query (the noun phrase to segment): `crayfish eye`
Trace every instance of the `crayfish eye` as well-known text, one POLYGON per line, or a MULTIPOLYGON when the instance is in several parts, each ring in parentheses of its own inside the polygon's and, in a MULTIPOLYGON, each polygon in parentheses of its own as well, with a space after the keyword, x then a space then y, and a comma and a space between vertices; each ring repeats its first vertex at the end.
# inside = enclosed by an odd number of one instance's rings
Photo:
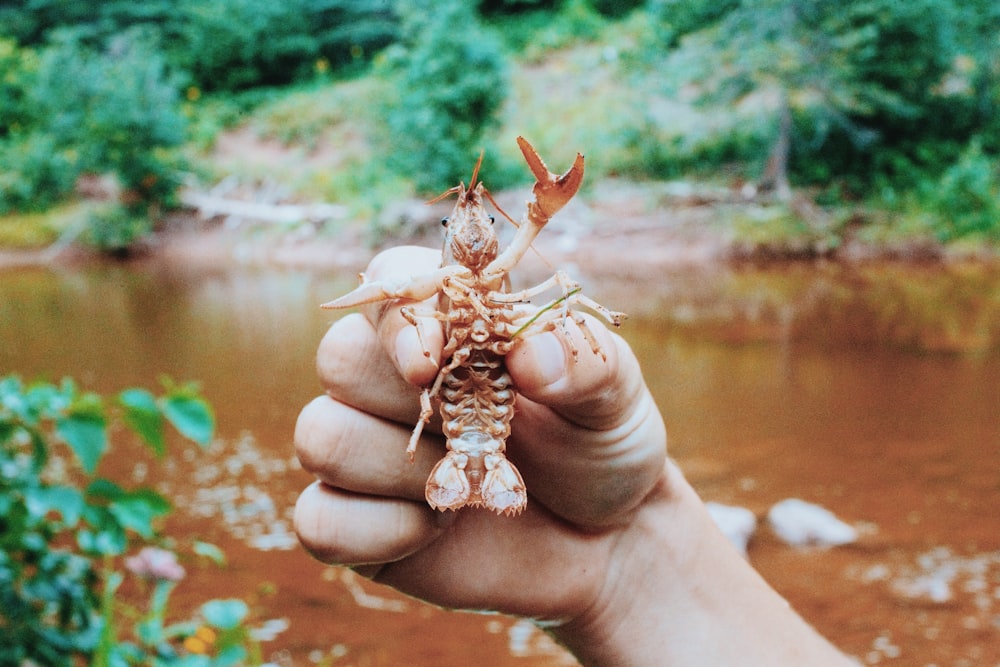
POLYGON ((488 218, 490 223, 492 224, 495 222, 495 218, 493 215, 489 215, 488 218))
POLYGON ((440 221, 441 225, 446 227, 448 225, 449 219, 448 217, 443 217, 440 221))

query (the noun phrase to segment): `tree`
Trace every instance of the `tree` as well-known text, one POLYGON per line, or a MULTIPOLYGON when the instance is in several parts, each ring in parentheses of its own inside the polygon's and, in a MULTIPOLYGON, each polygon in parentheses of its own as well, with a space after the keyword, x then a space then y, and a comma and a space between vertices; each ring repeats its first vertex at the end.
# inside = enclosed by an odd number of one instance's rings
POLYGON ((402 20, 403 41, 388 54, 385 73, 393 80, 394 98, 385 101, 383 110, 389 135, 390 159, 397 171, 412 178, 419 191, 431 192, 456 183, 468 174, 485 131, 496 123, 506 95, 505 63, 498 41, 482 27, 472 7, 462 0, 432 3, 427 0, 409 0, 398 5, 402 20))
MULTIPOLYGON (((760 185, 774 190, 780 198, 790 198, 789 171, 792 158, 799 158, 813 180, 824 180, 836 174, 851 174, 866 183, 887 164, 884 157, 893 151, 909 154, 914 140, 947 136, 963 143, 981 126, 983 116, 944 126, 935 117, 944 104, 973 107, 977 101, 944 85, 962 57, 986 57, 972 49, 966 35, 983 33, 989 16, 956 1, 924 0, 902 3, 891 0, 851 0, 837 4, 818 0, 743 0, 709 28, 687 37, 683 48, 692 49, 701 63, 691 78, 703 87, 705 101, 732 103, 754 93, 767 104, 773 119, 769 157, 760 185)), ((989 71, 977 66, 978 75, 989 71)))

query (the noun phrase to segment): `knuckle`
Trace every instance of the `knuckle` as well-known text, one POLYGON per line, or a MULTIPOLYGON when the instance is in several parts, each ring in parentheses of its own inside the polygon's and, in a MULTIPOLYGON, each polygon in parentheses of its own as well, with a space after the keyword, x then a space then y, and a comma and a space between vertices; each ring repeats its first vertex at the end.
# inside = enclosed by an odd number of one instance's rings
POLYGON ((297 421, 294 436, 294 443, 296 455, 305 470, 328 481, 336 478, 341 470, 344 459, 344 444, 351 441, 347 426, 349 420, 345 419, 341 411, 350 409, 327 396, 322 396, 313 400, 302 410, 297 421))
POLYGON ((363 316, 357 313, 352 313, 342 318, 332 325, 322 340, 317 353, 317 370, 322 384, 328 393, 334 396, 343 397, 349 392, 355 383, 354 379, 358 374, 358 366, 367 362, 375 352, 372 343, 372 333, 370 327, 363 316))

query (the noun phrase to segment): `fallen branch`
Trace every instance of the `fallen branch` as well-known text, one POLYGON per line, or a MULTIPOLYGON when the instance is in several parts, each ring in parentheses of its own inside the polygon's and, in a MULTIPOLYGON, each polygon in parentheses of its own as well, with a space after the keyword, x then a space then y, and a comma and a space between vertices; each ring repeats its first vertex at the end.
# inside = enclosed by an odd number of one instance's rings
POLYGON ((182 204, 197 211, 199 215, 208 218, 220 216, 270 223, 285 224, 300 222, 320 222, 347 219, 349 211, 346 206, 331 204, 275 204, 251 202, 223 197, 190 189, 183 189, 180 194, 180 200, 182 204))

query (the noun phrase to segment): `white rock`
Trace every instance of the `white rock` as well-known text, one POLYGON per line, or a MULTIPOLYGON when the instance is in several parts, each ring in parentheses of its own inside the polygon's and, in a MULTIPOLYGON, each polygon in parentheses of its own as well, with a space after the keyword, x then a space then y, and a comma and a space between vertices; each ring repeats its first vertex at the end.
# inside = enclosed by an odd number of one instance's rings
POLYGON ((833 513, 822 507, 792 497, 776 504, 768 512, 768 520, 772 529, 781 540, 792 546, 816 546, 825 547, 841 545, 855 542, 858 538, 857 530, 853 527, 837 518, 833 513))
POLYGON ((757 526, 757 519, 753 512, 743 507, 725 505, 714 502, 707 502, 706 506, 712 518, 721 531, 737 549, 742 555, 747 556, 747 545, 757 526))

